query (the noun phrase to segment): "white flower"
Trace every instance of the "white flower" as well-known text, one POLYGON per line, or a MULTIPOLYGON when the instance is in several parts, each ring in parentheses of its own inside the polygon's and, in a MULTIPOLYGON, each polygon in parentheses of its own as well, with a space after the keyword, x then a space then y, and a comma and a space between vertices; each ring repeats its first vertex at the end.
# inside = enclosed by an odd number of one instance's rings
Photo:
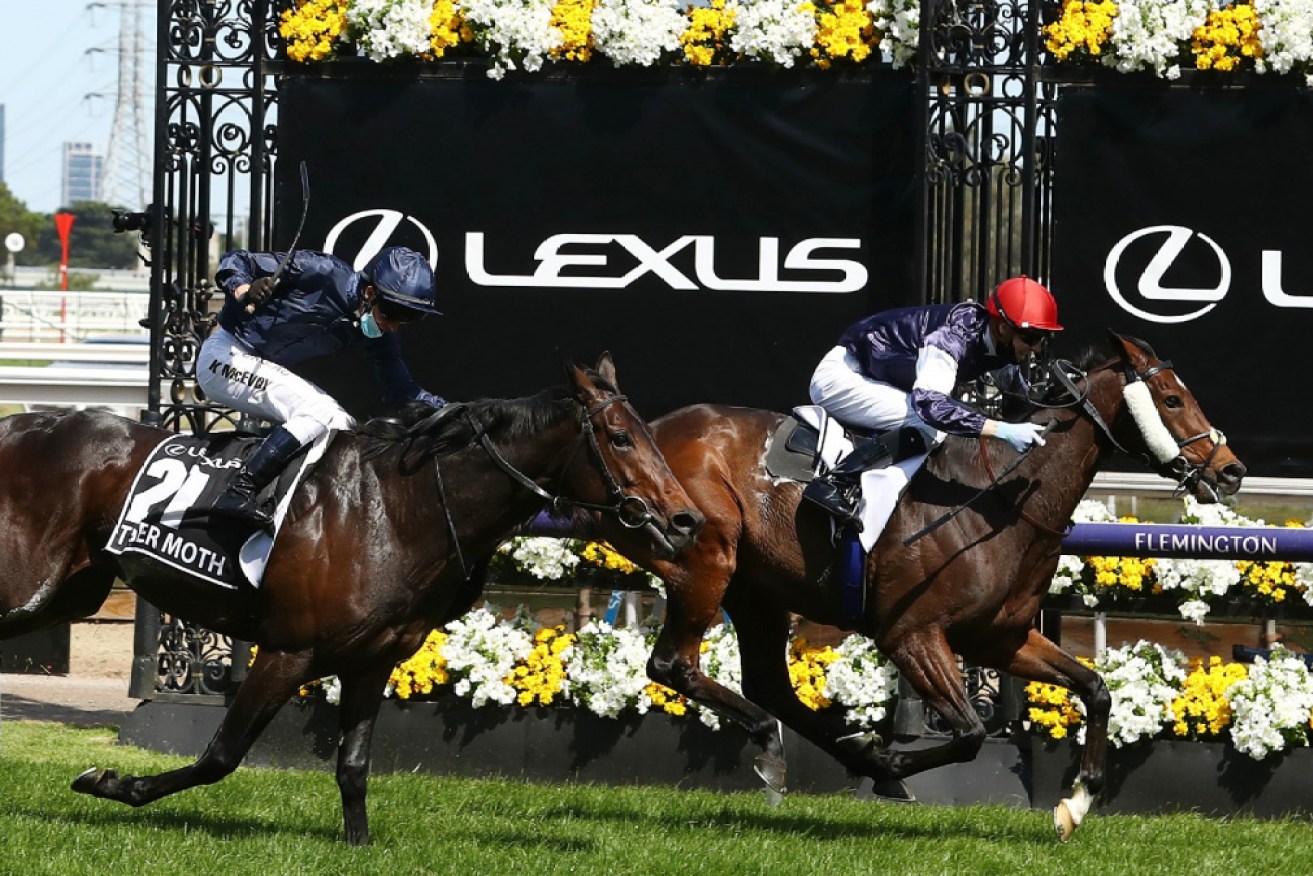
POLYGON ((1206 600, 1225 596, 1231 588, 1239 584, 1241 576, 1237 563, 1229 560, 1165 559, 1159 560, 1155 567, 1156 580, 1163 591, 1177 591, 1206 600))
POLYGON ((1192 620, 1196 625, 1203 626, 1204 618, 1210 610, 1208 603, 1198 600, 1189 600, 1178 605, 1178 610, 1183 619, 1192 620))
POLYGON ((872 13, 875 30, 881 34, 880 50, 891 62, 893 68, 898 69, 915 60, 919 44, 920 26, 920 0, 871 0, 865 8, 872 13))
MULTIPOLYGON (((1167 650, 1157 644, 1141 640, 1135 644, 1109 650, 1096 660, 1095 670, 1101 675, 1111 694, 1112 706, 1108 729, 1109 743, 1115 748, 1157 735, 1175 719, 1172 705, 1186 676, 1183 654, 1167 650)), ((1083 722, 1077 738, 1084 745, 1086 726, 1083 722)), ((1084 703, 1077 699, 1077 707, 1084 713, 1084 703)))
MULTIPOLYGON (((736 633, 731 624, 723 623, 708 630, 704 637, 699 666, 708 677, 736 693, 742 693, 741 657, 736 633)), ((720 719, 718 713, 694 703, 700 722, 713 729, 720 729, 720 719)))
MULTIPOLYGON (((1086 564, 1081 557, 1074 555, 1062 555, 1059 559, 1058 566, 1050 583, 1049 594, 1057 595, 1074 589, 1078 590, 1086 564)), ((1072 520, 1077 523, 1088 522, 1114 522, 1115 518, 1104 503, 1093 499, 1081 499, 1072 515, 1072 520)), ((1081 594, 1084 604, 1088 607, 1098 606, 1098 598, 1092 594, 1086 592, 1081 594)))
POLYGON ((1182 44, 1189 40, 1195 28, 1204 24, 1212 5, 1208 0, 1119 0, 1118 15, 1113 19, 1109 50, 1102 57, 1102 62, 1122 72, 1151 69, 1160 77, 1174 79, 1180 76, 1180 67, 1173 63, 1182 50, 1182 44))
POLYGON ((898 681, 897 669, 876 648, 870 639, 854 634, 844 639, 834 650, 841 656, 826 667, 825 695, 834 703, 846 707, 845 721, 862 729, 870 729, 887 716, 889 707, 897 693, 898 681))
POLYGON ((573 572, 580 562, 578 548, 581 542, 574 539, 560 539, 548 537, 515 537, 500 545, 498 550, 512 559, 519 568, 539 579, 554 580, 563 580, 573 572))
POLYGON ((348 32, 365 55, 376 62, 404 56, 421 54, 429 51, 430 32, 429 17, 432 10, 431 0, 356 0, 348 6, 346 13, 348 32))
POLYGON ((539 70, 552 50, 563 44, 564 37, 560 30, 551 25, 552 13, 552 0, 460 0, 460 7, 474 32, 476 41, 490 56, 493 63, 488 72, 489 78, 501 79, 507 70, 515 70, 518 65, 530 72, 539 70))
POLYGON ((592 35, 596 49, 618 66, 634 64, 650 66, 679 49, 679 37, 687 27, 688 22, 677 0, 600 0, 592 12, 592 35))
POLYGON ((805 54, 815 43, 817 30, 814 15, 795 0, 754 0, 750 2, 731 1, 726 8, 733 8, 735 25, 730 37, 730 48, 734 52, 754 60, 771 60, 785 68, 792 67, 796 58, 805 54))
POLYGON ((604 622, 593 621, 579 630, 576 643, 562 656, 568 678, 565 689, 571 700, 600 716, 614 718, 627 709, 634 709, 640 714, 645 714, 653 703, 645 690, 649 682, 645 671, 654 636, 643 628, 614 628, 604 622))
POLYGON ((1263 57, 1256 60, 1256 68, 1261 72, 1272 70, 1280 74, 1306 67, 1313 59, 1313 0, 1253 0, 1252 5, 1262 24, 1257 34, 1263 49, 1263 57))
POLYGON ((1229 688, 1228 695, 1233 714, 1230 732, 1233 743, 1237 749, 1255 759, 1262 759, 1291 745, 1306 745, 1310 716, 1313 711, 1313 678, 1303 659, 1279 645, 1273 652, 1270 661, 1257 656, 1247 678, 1229 688))
POLYGON ((1193 496, 1187 494, 1184 499, 1182 512, 1179 516, 1182 523, 1223 527, 1228 526, 1245 527, 1266 525, 1262 519, 1255 520, 1242 516, 1229 506, 1222 503, 1201 503, 1193 496))
POLYGON ((441 649, 448 672, 454 681, 453 690, 457 695, 469 696, 473 706, 479 707, 491 702, 508 705, 516 701, 517 691, 506 682, 511 676, 517 661, 526 659, 533 649, 533 622, 522 606, 513 621, 508 623, 501 620, 495 606, 486 604, 445 626, 448 636, 441 649))

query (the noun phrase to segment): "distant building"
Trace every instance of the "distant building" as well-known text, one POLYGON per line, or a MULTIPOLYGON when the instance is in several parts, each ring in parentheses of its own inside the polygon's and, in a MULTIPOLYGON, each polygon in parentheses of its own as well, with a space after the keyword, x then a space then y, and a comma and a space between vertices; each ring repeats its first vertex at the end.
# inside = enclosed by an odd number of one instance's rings
POLYGON ((98 201, 103 200, 103 186, 104 156, 97 152, 90 143, 74 142, 64 142, 61 187, 61 206, 68 206, 78 201, 91 200, 98 201))

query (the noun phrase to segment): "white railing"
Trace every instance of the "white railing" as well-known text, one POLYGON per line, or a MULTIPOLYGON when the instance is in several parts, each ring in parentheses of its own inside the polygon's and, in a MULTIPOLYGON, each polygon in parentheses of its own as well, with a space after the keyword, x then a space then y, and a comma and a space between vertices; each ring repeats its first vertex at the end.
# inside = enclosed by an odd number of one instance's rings
POLYGON ((76 342, 102 335, 137 335, 145 333, 139 322, 147 316, 150 295, 139 292, 65 292, 48 290, 10 289, 0 287, 0 340, 30 342, 76 342))
POLYGON ((135 419, 147 405, 150 348, 143 336, 134 343, 65 343, 0 341, 0 364, 0 386, 0 404, 21 405, 28 409, 44 406, 74 407, 103 406, 135 419))

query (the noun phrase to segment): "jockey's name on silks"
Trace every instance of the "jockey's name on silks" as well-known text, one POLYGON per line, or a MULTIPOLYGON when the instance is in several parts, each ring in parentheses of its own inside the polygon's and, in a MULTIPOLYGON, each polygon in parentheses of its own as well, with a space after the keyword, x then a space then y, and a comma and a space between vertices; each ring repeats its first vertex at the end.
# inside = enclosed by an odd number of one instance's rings
POLYGON ((251 371, 237 368, 229 364, 216 361, 209 363, 209 370, 213 373, 218 374, 225 379, 246 385, 258 390, 267 389, 271 382, 270 378, 260 376, 251 371))

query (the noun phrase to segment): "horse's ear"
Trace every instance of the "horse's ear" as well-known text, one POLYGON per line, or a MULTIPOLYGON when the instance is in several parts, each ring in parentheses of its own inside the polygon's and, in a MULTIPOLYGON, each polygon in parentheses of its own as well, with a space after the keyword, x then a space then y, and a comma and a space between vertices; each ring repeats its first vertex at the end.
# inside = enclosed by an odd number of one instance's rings
POLYGON ((597 362, 595 369, 599 376, 606 382, 619 391, 618 382, 617 382, 614 363, 611 355, 608 351, 602 353, 597 362))
POLYGON ((566 378, 578 399, 585 404, 589 404, 591 399, 599 392, 587 369, 578 365, 568 359, 564 362, 566 378))
POLYGON ((1133 339, 1108 328, 1108 333, 1115 349, 1121 350, 1127 362, 1134 371, 1143 371, 1148 365, 1148 355, 1142 346, 1133 339))

